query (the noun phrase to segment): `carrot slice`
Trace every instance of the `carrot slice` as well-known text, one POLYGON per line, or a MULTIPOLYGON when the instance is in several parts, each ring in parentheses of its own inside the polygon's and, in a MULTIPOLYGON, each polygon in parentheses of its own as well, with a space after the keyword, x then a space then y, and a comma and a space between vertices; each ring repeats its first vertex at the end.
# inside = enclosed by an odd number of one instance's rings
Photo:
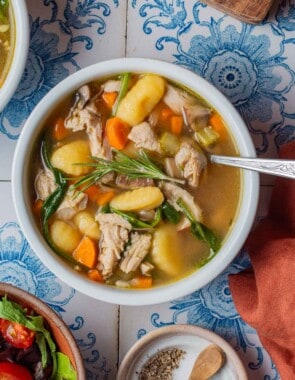
POLYGON ((43 204, 43 201, 40 199, 39 199, 35 201, 33 205, 33 212, 37 218, 40 218, 41 216, 41 212, 43 204))
POLYGON ((55 139, 55 140, 59 141, 63 139, 69 134, 69 130, 65 127, 64 120, 63 118, 59 117, 56 121, 53 127, 53 136, 55 139))
POLYGON ((83 192, 87 194, 90 201, 95 202, 97 201, 97 199, 101 193, 100 189, 99 187, 95 185, 91 185, 91 186, 84 190, 83 192))
POLYGON ((73 253, 73 257, 79 262, 90 268, 94 268, 97 262, 98 252, 98 246, 97 242, 96 242, 87 236, 84 236, 76 248, 73 253))
POLYGON ((116 149, 121 150, 124 148, 128 141, 128 135, 130 131, 130 127, 123 121, 119 118, 118 117, 114 117, 107 120, 105 130, 107 139, 109 143, 112 147, 116 149))
POLYGON ((162 108, 161 113, 161 117, 165 119, 167 119, 173 116, 174 114, 173 110, 167 107, 163 107, 165 108, 162 108))
POLYGON ((87 274, 87 275, 91 280, 102 283, 104 282, 104 279, 100 272, 96 269, 91 269, 87 274))
POLYGON ((102 206, 110 202, 114 197, 116 193, 113 191, 112 190, 105 192, 101 192, 98 196, 96 200, 97 204, 101 206, 102 206))
POLYGON ((182 116, 176 116, 176 115, 171 117, 171 129, 172 133, 177 134, 175 135, 180 135, 182 131, 183 125, 183 120, 182 116))
POLYGON ((212 127, 220 136, 221 137, 226 135, 226 126, 222 118, 216 113, 215 113, 210 117, 209 121, 209 125, 213 126, 212 127))
POLYGON ((152 287, 152 277, 148 276, 145 276, 141 275, 143 276, 138 276, 134 278, 130 281, 132 286, 136 288, 148 288, 152 287))
POLYGON ((102 97, 103 100, 109 109, 111 109, 113 106, 117 98, 118 94, 117 92, 103 92, 102 97))

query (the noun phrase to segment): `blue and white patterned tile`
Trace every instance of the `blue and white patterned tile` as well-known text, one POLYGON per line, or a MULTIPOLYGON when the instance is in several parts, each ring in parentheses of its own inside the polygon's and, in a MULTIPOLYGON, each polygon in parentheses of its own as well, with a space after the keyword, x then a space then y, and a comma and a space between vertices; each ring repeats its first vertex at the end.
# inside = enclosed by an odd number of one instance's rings
POLYGON ((42 264, 28 244, 17 222, 12 205, 11 186, 9 182, 0 182, 0 202, 1 206, 0 223, 0 281, 13 284, 35 295, 45 302, 61 316, 72 332, 79 346, 84 361, 88 380, 111 380, 115 378, 117 362, 118 330, 118 306, 97 301, 81 294, 68 286, 58 279, 42 264))
MULTIPOLYGON (((191 2, 166 0, 133 0, 128 15, 128 29, 127 56, 148 56, 172 62, 192 70, 214 84, 235 106, 245 121, 253 139, 258 155, 265 157, 276 157, 280 145, 295 138, 294 118, 295 58, 293 53, 295 21, 294 12, 294 0, 284 1, 272 10, 272 14, 260 25, 248 25, 222 13, 198 1, 191 2)), ((265 184, 272 184, 272 178, 263 176, 261 181, 265 184)))
POLYGON ((10 180, 13 155, 15 146, 23 125, 30 113, 49 90, 70 74, 81 68, 103 60, 125 56, 126 1, 122 0, 86 0, 82 1, 76 0, 64 0, 60 1, 52 0, 28 0, 27 5, 30 18, 30 48, 26 68, 19 86, 12 99, 0 115, 0 159, 2 164, 0 170, 0 179, 10 180))

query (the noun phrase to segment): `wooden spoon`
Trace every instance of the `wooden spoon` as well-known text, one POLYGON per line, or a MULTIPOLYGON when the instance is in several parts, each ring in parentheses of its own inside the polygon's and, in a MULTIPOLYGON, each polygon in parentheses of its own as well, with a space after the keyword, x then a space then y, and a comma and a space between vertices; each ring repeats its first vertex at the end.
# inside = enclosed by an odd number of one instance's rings
POLYGON ((212 344, 203 350, 198 356, 195 362, 192 370, 189 377, 189 380, 206 380, 218 372, 223 365, 225 361, 225 354, 223 350, 219 346, 212 344))

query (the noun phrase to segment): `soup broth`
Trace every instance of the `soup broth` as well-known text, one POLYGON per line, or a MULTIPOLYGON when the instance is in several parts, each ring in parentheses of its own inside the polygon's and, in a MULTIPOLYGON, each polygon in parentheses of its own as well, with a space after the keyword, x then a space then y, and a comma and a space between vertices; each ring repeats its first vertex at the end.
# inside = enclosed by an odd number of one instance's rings
POLYGON ((149 74, 124 74, 85 85, 56 108, 44 124, 43 133, 36 145, 31 164, 32 209, 40 229, 51 248, 71 265, 93 280, 117 287, 144 288, 166 284, 187 276, 205 264, 216 254, 226 238, 238 209, 241 190, 240 170, 210 163, 205 156, 207 152, 234 156, 238 154, 235 143, 220 115, 202 98, 160 76, 149 74))
POLYGON ((2 86, 5 80, 11 64, 13 54, 15 33, 14 30, 14 22, 12 10, 10 6, 8 0, 0 4, 0 87, 2 86))

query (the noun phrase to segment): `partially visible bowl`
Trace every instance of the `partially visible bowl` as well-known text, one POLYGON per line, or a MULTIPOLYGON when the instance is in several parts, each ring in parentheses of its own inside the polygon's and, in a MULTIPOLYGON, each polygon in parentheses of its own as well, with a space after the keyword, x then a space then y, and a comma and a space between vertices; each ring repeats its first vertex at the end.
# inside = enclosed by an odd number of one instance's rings
POLYGON ((56 351, 62 352, 64 354, 70 359, 71 363, 77 374, 77 380, 86 380, 83 360, 76 342, 72 334, 69 329, 60 317, 47 305, 42 301, 33 295, 13 285, 0 282, 0 297, 6 296, 8 300, 16 303, 23 307, 29 308, 34 311, 36 315, 41 315, 46 323, 46 327, 49 331, 56 345, 56 351))
POLYGON ((43 98, 28 119, 23 129, 16 148, 13 164, 12 175, 12 184, 13 200, 19 222, 29 243, 44 264, 61 279, 79 291, 91 297, 115 304, 136 305, 144 305, 164 302, 190 293, 202 287, 219 275, 231 262, 239 252, 251 228, 255 216, 259 190, 259 178, 256 172, 246 171, 241 171, 242 192, 238 211, 230 231, 217 255, 209 262, 197 271, 185 278, 169 284, 153 288, 141 290, 133 290, 108 286, 91 280, 77 272, 68 265, 50 249, 36 224, 31 208, 31 191, 28 185, 28 179, 30 175, 30 167, 29 162, 43 127, 43 121, 50 115, 50 111, 55 107, 67 96, 85 84, 95 79, 110 77, 117 74, 129 72, 152 73, 161 75, 171 81, 179 84, 185 88, 189 88, 202 97, 220 114, 228 126, 241 156, 248 157, 255 157, 255 150, 246 126, 242 119, 231 103, 215 88, 202 78, 190 71, 170 63, 150 59, 134 58, 124 58, 99 63, 78 71, 60 83, 43 98))
POLYGON ((25 0, 10 0, 10 10, 9 8, 11 25, 13 33, 11 44, 13 51, 11 55, 9 66, 2 85, 0 88, 0 112, 2 111, 15 92, 20 81, 25 68, 29 47, 29 25, 28 14, 25 0))

